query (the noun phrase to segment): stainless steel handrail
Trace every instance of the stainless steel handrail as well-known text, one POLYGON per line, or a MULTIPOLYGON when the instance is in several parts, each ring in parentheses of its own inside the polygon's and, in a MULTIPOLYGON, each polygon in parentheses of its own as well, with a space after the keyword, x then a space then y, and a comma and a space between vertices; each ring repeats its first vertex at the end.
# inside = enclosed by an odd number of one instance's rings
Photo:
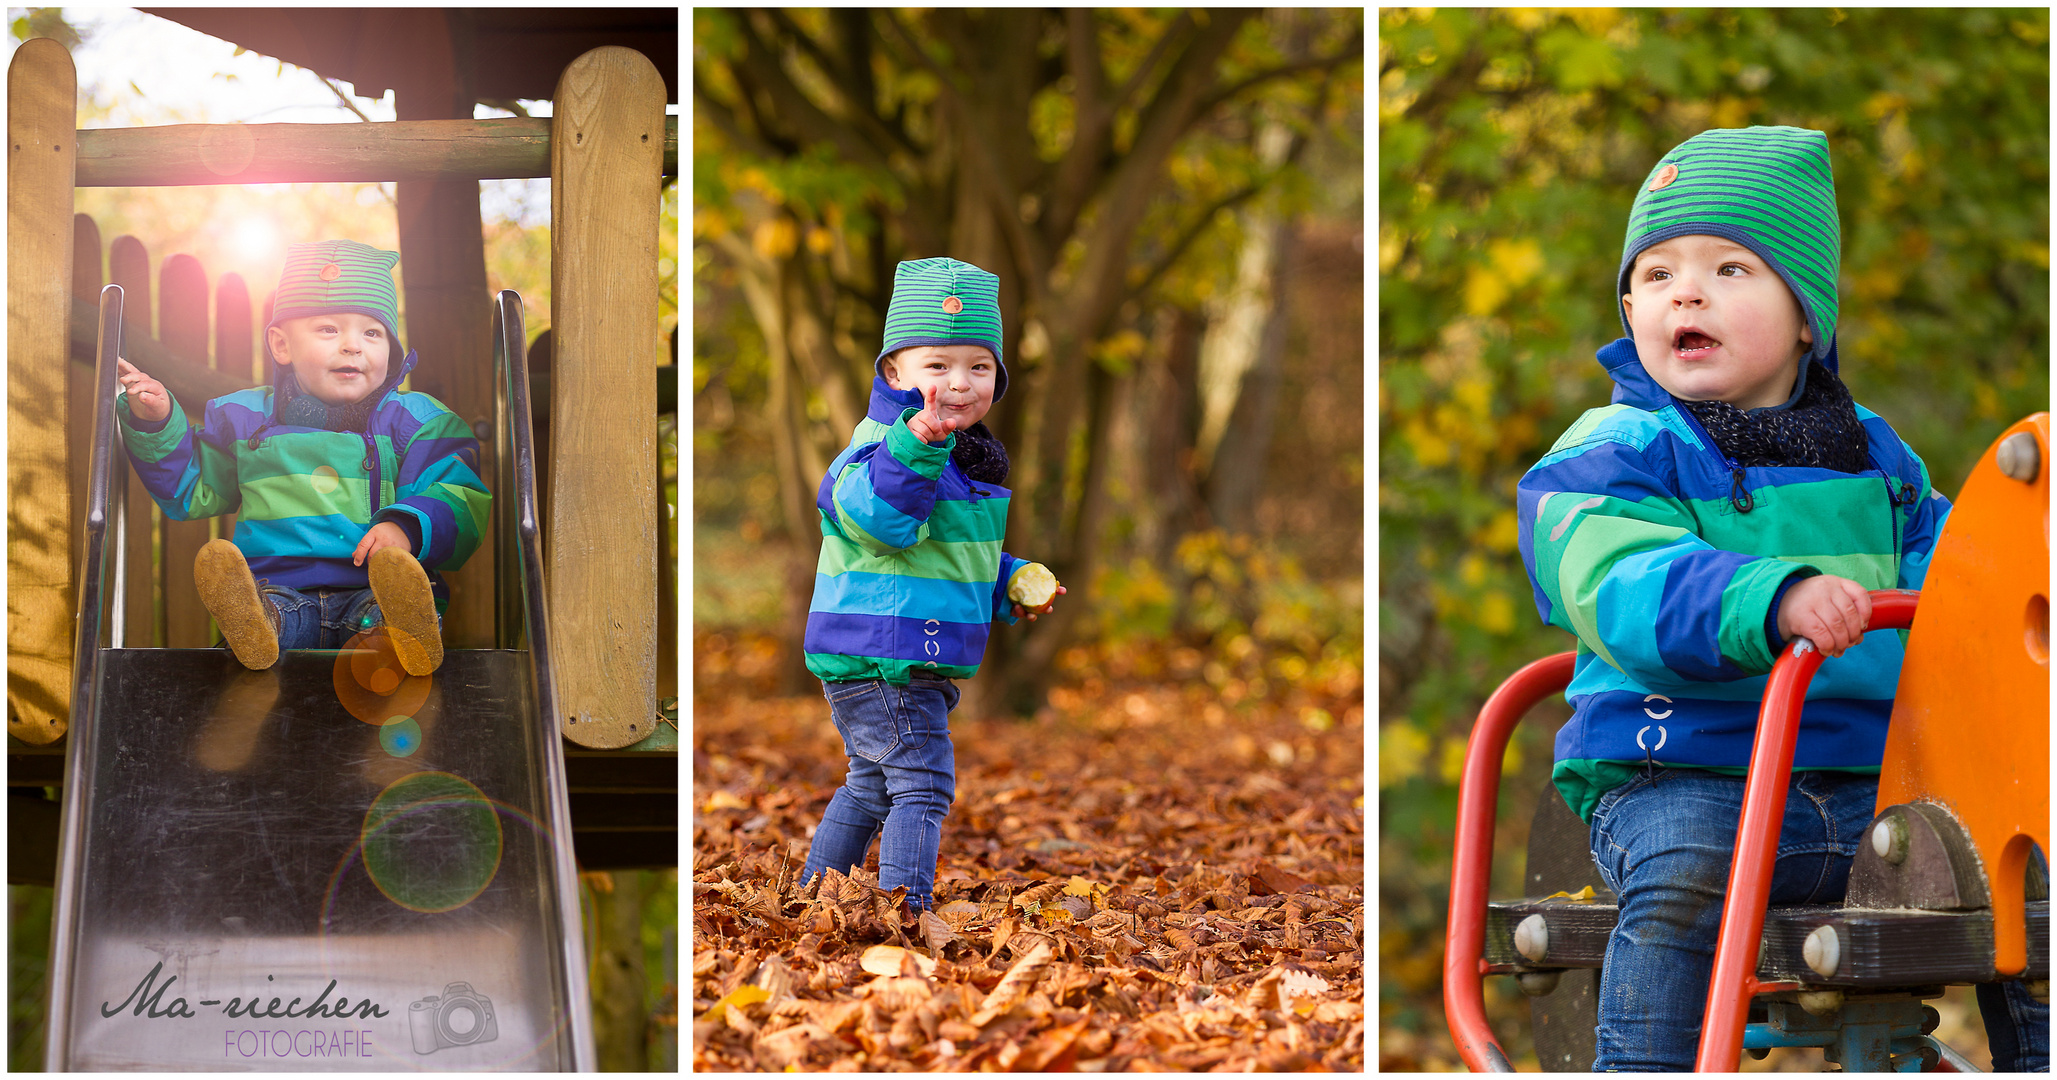
MULTIPOLYGON (((81 571, 60 830, 59 857, 53 898, 51 944, 48 950, 45 1067, 49 1072, 68 1069, 69 1015, 79 892, 74 881, 76 868, 84 861, 83 772, 94 759, 93 704, 99 690, 103 622, 108 616, 109 570, 125 570, 121 552, 127 469, 117 467, 115 404, 124 291, 116 284, 101 289, 95 376, 94 436, 88 475, 87 510, 81 571), (111 568, 107 554, 111 524, 117 556, 111 568)), ((110 633, 117 646, 124 631, 118 572, 110 633)))
POLYGON ((505 289, 496 298, 499 368, 497 441, 503 474, 511 472, 515 533, 526 636, 543 759, 539 764, 554 855, 555 893, 562 943, 559 953, 575 1067, 583 1072, 598 1068, 589 1007, 590 996, 569 813, 557 691, 546 598, 537 505, 524 317, 519 293, 505 289))

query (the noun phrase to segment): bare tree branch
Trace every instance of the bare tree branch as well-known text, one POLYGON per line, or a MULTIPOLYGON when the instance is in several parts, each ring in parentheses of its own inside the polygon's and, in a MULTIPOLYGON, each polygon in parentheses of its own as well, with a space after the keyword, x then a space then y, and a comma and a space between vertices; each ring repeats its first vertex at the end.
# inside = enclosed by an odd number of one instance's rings
POLYGON ((1361 32, 1352 38, 1345 48, 1334 54, 1283 65, 1256 73, 1220 90, 1202 104, 1199 111, 1203 116, 1222 104, 1259 85, 1279 79, 1316 71, 1331 71, 1353 61, 1363 61, 1363 40, 1361 32))
POLYGON ((1154 264, 1140 281, 1127 289, 1125 296, 1130 299, 1144 295, 1183 257, 1186 250, 1204 233, 1215 216, 1225 210, 1232 209, 1258 194, 1269 183, 1268 179, 1243 187, 1210 204, 1186 227, 1162 257, 1154 264))

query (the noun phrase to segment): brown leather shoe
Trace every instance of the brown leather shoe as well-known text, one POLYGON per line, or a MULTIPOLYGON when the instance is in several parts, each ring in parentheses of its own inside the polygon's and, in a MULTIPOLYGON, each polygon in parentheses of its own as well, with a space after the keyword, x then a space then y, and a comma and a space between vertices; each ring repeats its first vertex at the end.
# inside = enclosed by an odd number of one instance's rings
POLYGON ((229 648, 243 665, 254 670, 268 669, 277 661, 280 651, 272 611, 258 592, 255 580, 240 550, 228 540, 215 539, 202 546, 195 559, 194 574, 199 597, 216 622, 229 648))
POLYGON ((381 612, 385 629, 402 666, 410 675, 423 676, 438 670, 443 658, 443 646, 431 587, 424 569, 413 555, 397 547, 387 547, 374 552, 368 563, 370 585, 381 612))

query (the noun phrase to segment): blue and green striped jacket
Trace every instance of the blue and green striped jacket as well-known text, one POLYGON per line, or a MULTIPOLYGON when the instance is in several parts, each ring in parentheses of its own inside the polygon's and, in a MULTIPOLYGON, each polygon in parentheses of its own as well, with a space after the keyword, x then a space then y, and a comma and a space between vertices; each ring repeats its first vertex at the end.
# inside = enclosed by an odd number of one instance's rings
POLYGON ((335 431, 281 424, 274 416, 279 366, 273 364, 275 385, 241 390, 209 401, 196 431, 177 402, 160 426, 134 420, 126 393, 116 400, 124 441, 138 474, 169 520, 189 520, 236 512, 235 541, 257 578, 295 589, 359 589, 369 587, 366 566, 352 566, 352 553, 373 524, 391 520, 407 533, 441 603, 449 592, 438 571, 459 569, 482 542, 492 498, 479 475, 479 446, 467 423, 428 394, 401 392, 396 386, 418 362, 412 350, 379 390, 363 431, 335 431))
MULTIPOLYGON (((1519 482, 1519 542, 1542 617, 1577 636, 1576 673, 1566 693, 1575 714, 1557 733, 1553 780, 1572 808, 1588 819, 1600 795, 1649 762, 1740 773, 1747 766, 1765 677, 1782 646, 1771 608, 1786 581, 1823 572, 1853 579, 1869 589, 1919 588, 1950 503, 1931 489, 1925 466, 1882 419, 1859 404, 1873 468, 1857 475, 1810 467, 1732 468, 1699 423, 1648 375, 1626 337, 1600 350, 1599 359, 1615 380, 1614 404, 1585 413, 1519 482), (1738 470, 1749 499, 1735 498, 1738 470)), ((1902 658, 1902 634, 1874 632, 1839 658, 1825 661, 1807 694, 1794 767, 1875 772, 1881 756, 1902 658)))
POLYGON ((1011 492, 995 485, 970 481, 949 458, 956 434, 944 445, 928 445, 909 430, 905 420, 923 407, 919 390, 897 391, 876 375, 867 415, 828 470, 817 495, 823 539, 804 641, 808 669, 826 682, 881 678, 904 686, 916 669, 951 678, 971 678, 981 661, 990 624, 996 617, 1014 623, 1005 583, 1023 561, 1001 551, 1011 492))

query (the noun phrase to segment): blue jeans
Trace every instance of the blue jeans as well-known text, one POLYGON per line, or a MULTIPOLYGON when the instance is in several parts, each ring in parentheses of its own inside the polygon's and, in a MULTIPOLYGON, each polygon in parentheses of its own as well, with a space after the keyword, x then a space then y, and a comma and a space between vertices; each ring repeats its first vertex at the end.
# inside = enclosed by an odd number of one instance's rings
MULTIPOLYGON (((1590 825, 1591 849, 1603 879, 1619 896, 1620 918, 1608 944, 1599 990, 1595 1071, 1689 1071, 1693 1068, 1745 784, 1744 778, 1691 769, 1661 769, 1608 791, 1598 802, 1590 825)), ((1773 904, 1824 904, 1842 901, 1855 852, 1870 823, 1877 794, 1877 776, 1818 771, 1796 772, 1788 793, 1769 897, 1773 904)), ((2047 1071, 2048 1005, 2035 1002, 2020 981, 1977 989, 1996 1071, 2047 1071)))
POLYGON ((259 582, 259 596, 277 615, 278 644, 280 649, 339 649, 345 647, 354 636, 383 622, 371 589, 301 591, 267 582, 259 582))
POLYGON ((896 686, 882 679, 823 683, 832 718, 842 736, 849 764, 845 782, 833 795, 812 841, 801 879, 808 882, 828 867, 845 873, 862 865, 872 840, 883 831, 879 852, 879 885, 886 890, 907 886, 907 903, 919 911, 931 908, 942 824, 954 800, 955 769, 947 717, 959 702, 959 692, 951 680, 917 674, 907 686, 896 686))

